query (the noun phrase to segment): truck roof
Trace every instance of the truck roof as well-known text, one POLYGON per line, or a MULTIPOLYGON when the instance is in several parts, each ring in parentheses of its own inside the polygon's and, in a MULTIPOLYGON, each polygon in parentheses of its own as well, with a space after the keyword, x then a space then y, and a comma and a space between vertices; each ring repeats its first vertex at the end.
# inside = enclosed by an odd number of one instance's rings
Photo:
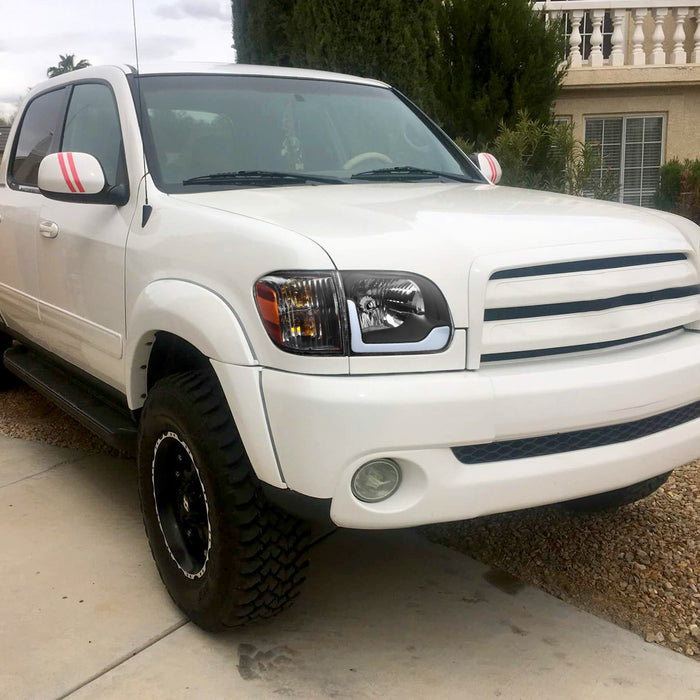
MULTIPOLYGON (((209 74, 301 78, 306 79, 336 81, 388 87, 386 83, 376 80, 351 75, 314 70, 284 67, 216 62, 171 62, 166 62, 141 65, 138 74, 143 76, 150 75, 183 74, 209 74)), ((59 76, 36 86, 42 89, 47 82, 54 84, 59 81, 63 82, 83 77, 94 77, 99 70, 108 66, 93 66, 59 76)), ((116 66, 128 74, 137 74, 136 68, 131 64, 116 66)))
POLYGON ((274 77, 288 77, 349 82, 375 85, 387 87, 387 84, 380 81, 346 74, 315 70, 273 66, 215 62, 169 62, 163 63, 141 65, 139 71, 140 75, 189 73, 196 74, 221 74, 274 77))

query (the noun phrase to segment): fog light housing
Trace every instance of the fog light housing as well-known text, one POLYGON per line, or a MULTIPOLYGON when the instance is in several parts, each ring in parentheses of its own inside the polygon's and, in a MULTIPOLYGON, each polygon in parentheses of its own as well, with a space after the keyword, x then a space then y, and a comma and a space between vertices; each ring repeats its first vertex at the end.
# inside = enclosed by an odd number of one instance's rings
POLYGON ((351 486, 352 493, 358 500, 368 503, 375 503, 385 500, 395 493, 401 483, 401 471, 399 466, 394 460, 383 458, 371 461, 361 466, 355 473, 352 479, 351 486))

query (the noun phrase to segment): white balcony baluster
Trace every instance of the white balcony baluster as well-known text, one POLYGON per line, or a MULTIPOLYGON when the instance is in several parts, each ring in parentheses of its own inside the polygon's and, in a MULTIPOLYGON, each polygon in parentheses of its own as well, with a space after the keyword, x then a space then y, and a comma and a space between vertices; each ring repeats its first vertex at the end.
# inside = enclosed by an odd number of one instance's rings
POLYGON ((612 11, 613 31, 611 40, 612 42, 612 48, 610 60, 612 66, 624 66, 624 37, 622 27, 626 13, 626 9, 616 9, 612 11))
POLYGON ((604 61, 602 47, 603 42, 602 25, 606 11, 602 9, 591 10, 592 29, 591 42, 590 63, 591 67, 602 67, 604 61))
POLYGON ((684 7, 675 9, 675 15, 676 27, 673 37, 674 43, 674 47, 672 55, 672 63, 677 65, 686 63, 685 38, 685 34, 684 23, 689 14, 689 8, 684 7))
POLYGON ((633 66, 643 66, 646 62, 646 58, 644 50, 644 38, 643 23, 648 12, 647 9, 635 9, 633 15, 633 20, 635 26, 632 39, 633 44, 632 59, 633 66))
POLYGON ((571 31, 569 43, 570 45, 570 53, 569 55, 571 68, 580 68, 582 65, 582 57, 580 49, 582 41, 580 31, 580 27, 584 14, 584 12, 580 10, 575 10, 571 12, 571 31))
POLYGON ((664 65, 666 62, 666 56, 664 48, 665 33, 664 30, 664 22, 668 12, 668 8, 656 8, 653 13, 654 19, 656 25, 652 37, 653 44, 652 61, 652 65, 664 65))
MULTIPOLYGON (((571 69, 602 69, 601 78, 608 68, 667 66, 678 66, 677 78, 685 81, 696 80, 695 73, 700 66, 700 0, 537 0, 531 4, 534 10, 545 13, 548 21, 565 17, 569 43, 568 64, 571 69)), ((616 73, 603 80, 610 82, 621 75, 616 73)), ((672 72, 666 71, 663 76, 671 80, 672 72)), ((583 79, 580 75, 575 81, 583 79)))

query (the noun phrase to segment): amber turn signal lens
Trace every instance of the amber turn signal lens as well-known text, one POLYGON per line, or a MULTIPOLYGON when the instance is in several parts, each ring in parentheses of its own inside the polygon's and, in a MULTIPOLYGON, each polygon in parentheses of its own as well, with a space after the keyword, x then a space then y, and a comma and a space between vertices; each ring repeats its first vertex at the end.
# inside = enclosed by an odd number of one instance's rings
POLYGON ((255 289, 258 308, 264 325, 268 333, 273 340, 278 343, 282 343, 282 335, 281 331, 278 307, 278 301, 274 289, 269 285, 263 282, 257 282, 255 289))
POLYGON ((267 333, 276 344, 289 351, 306 354, 338 355, 344 353, 339 314, 340 310, 335 279, 332 273, 277 273, 260 279, 254 287, 258 309, 267 333))

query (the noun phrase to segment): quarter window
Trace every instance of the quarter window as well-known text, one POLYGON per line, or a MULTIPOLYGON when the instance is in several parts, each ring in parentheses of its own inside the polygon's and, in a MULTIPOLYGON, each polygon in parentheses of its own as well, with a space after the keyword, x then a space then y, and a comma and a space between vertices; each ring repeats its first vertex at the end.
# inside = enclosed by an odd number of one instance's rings
POLYGON ((585 137, 586 143, 595 143, 600 157, 600 165, 594 177, 601 182, 606 173, 612 174, 619 183, 619 200, 624 203, 646 206, 652 206, 658 183, 659 173, 663 155, 663 132, 664 124, 662 116, 636 116, 627 116, 586 119, 585 137))
POLYGON ((110 89, 105 85, 97 83, 85 83, 74 86, 67 114, 61 150, 86 153, 95 156, 101 164, 107 184, 114 185, 119 181, 119 169, 122 157, 122 140, 120 123, 114 98, 110 89))
POLYGON ((64 103, 65 89, 62 88, 40 95, 29 104, 24 114, 10 171, 11 180, 14 184, 34 187, 38 186, 38 171, 41 160, 48 154, 58 151, 56 133, 59 125, 64 103))

